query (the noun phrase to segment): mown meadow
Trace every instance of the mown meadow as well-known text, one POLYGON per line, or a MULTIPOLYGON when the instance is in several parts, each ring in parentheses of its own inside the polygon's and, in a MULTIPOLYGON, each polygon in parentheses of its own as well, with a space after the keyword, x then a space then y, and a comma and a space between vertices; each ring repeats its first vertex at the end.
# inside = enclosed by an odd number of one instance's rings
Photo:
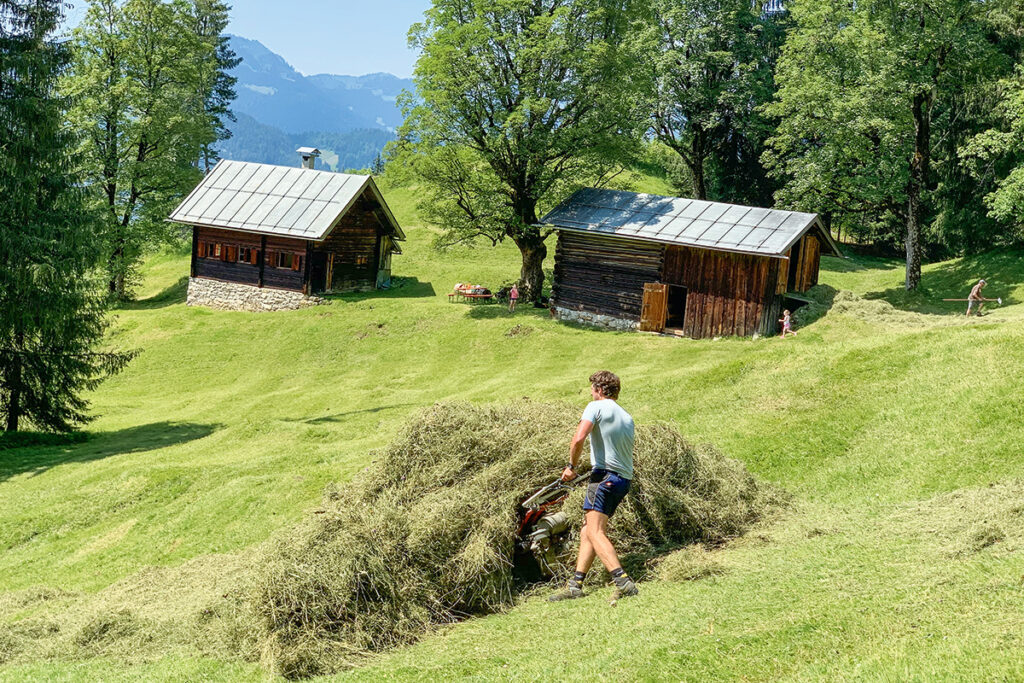
POLYGON ((824 258, 816 306, 802 314, 796 338, 692 340, 592 330, 554 322, 545 311, 448 303, 453 283, 470 280, 496 287, 518 275, 518 256, 513 245, 437 252, 414 210, 415 191, 399 188, 386 193, 410 237, 394 267, 399 286, 387 292, 334 297, 328 305, 279 315, 218 312, 184 306, 188 254, 167 251, 149 259, 138 301, 119 309, 111 340, 116 347, 142 350, 131 366, 90 396, 97 418, 84 442, 3 448, 0 457, 0 680, 245 680, 265 676, 258 664, 231 655, 231 639, 210 640, 202 621, 258 561, 258 547, 316 509, 326 486, 360 471, 418 409, 440 401, 566 400, 584 407, 589 373, 609 368, 623 377, 622 403, 641 421, 668 421, 695 442, 710 442, 789 494, 789 506, 747 535, 718 548, 685 550, 672 560, 675 571, 650 571, 637 598, 611 607, 606 588, 583 600, 553 605, 532 596, 508 612, 440 629, 413 646, 374 658, 337 678, 526 680, 593 677, 603 680, 1010 680, 1024 677, 1024 395, 1024 269, 1019 252, 999 252, 925 266, 921 290, 904 295, 902 263, 869 257, 824 258), (977 320, 941 298, 963 296, 979 276, 1005 304, 977 320))

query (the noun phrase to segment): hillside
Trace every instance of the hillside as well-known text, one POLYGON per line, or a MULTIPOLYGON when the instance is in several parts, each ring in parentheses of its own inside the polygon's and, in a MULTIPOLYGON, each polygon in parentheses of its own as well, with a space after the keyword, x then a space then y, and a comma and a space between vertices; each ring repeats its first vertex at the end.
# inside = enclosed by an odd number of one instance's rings
POLYGON ((534 596, 508 613, 447 627, 409 648, 376 658, 342 678, 530 680, 594 676, 608 680, 1016 679, 1024 675, 1021 577, 1024 573, 1024 396, 1024 253, 998 253, 928 265, 921 294, 903 295, 901 264, 872 258, 823 259, 818 318, 798 326, 797 338, 692 340, 598 331, 559 324, 537 309, 510 315, 497 307, 449 304, 445 295, 456 281, 505 282, 519 271, 514 246, 436 252, 413 210, 414 190, 384 191, 410 237, 393 267, 403 286, 387 292, 333 298, 328 306, 272 315, 215 312, 183 306, 188 255, 170 252, 149 259, 141 301, 118 312, 113 342, 143 351, 127 370, 91 396, 97 418, 85 443, 0 450, 0 680, 250 680, 261 675, 258 665, 228 656, 230 639, 206 630, 224 596, 243 579, 259 544, 316 508, 327 483, 352 477, 415 410, 441 400, 506 401, 521 397, 586 403, 586 375, 598 368, 614 369, 623 379, 622 401, 640 421, 668 420, 695 442, 710 442, 792 496, 792 505, 777 519, 720 549, 682 551, 672 580, 652 571, 641 585, 641 597, 609 608, 606 589, 587 599, 553 606, 534 596), (967 319, 942 297, 964 296, 971 280, 984 276, 1006 304, 980 319, 967 319))

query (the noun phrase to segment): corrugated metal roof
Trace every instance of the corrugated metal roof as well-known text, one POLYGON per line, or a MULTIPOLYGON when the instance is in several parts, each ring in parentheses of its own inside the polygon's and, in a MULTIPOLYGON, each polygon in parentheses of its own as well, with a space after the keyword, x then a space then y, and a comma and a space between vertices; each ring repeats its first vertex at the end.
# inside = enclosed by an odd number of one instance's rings
POLYGON ((175 210, 169 218, 172 222, 316 240, 325 238, 337 221, 364 191, 370 190, 381 205, 397 239, 404 240, 405 236, 370 176, 347 174, 236 161, 222 160, 175 210))
POLYGON ((542 219, 542 223, 566 230, 602 233, 701 248, 783 257, 803 234, 816 225, 827 242, 825 250, 840 256, 840 251, 815 214, 734 205, 716 202, 610 190, 587 188, 577 192, 542 219))

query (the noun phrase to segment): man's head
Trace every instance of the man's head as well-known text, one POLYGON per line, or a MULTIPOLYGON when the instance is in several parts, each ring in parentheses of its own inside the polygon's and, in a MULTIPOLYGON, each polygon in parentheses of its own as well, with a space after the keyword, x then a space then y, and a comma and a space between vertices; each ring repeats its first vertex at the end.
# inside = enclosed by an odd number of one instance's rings
POLYGON ((985 280, 984 279, 980 279, 982 280, 979 280, 978 284, 983 287, 987 284, 985 280))
POLYGON ((608 371, 599 371, 590 376, 589 380, 591 384, 592 394, 595 400, 606 399, 617 399, 620 391, 621 386, 619 378, 614 374, 608 371))

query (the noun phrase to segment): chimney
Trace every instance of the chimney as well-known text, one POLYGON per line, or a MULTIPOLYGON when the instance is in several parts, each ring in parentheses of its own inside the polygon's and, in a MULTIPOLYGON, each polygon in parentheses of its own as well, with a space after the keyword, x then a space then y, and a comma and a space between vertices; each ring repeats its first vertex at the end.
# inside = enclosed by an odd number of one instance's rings
POLYGON ((318 149, 310 147, 301 147, 296 151, 302 156, 302 168, 314 170, 316 158, 320 156, 321 152, 318 149))

